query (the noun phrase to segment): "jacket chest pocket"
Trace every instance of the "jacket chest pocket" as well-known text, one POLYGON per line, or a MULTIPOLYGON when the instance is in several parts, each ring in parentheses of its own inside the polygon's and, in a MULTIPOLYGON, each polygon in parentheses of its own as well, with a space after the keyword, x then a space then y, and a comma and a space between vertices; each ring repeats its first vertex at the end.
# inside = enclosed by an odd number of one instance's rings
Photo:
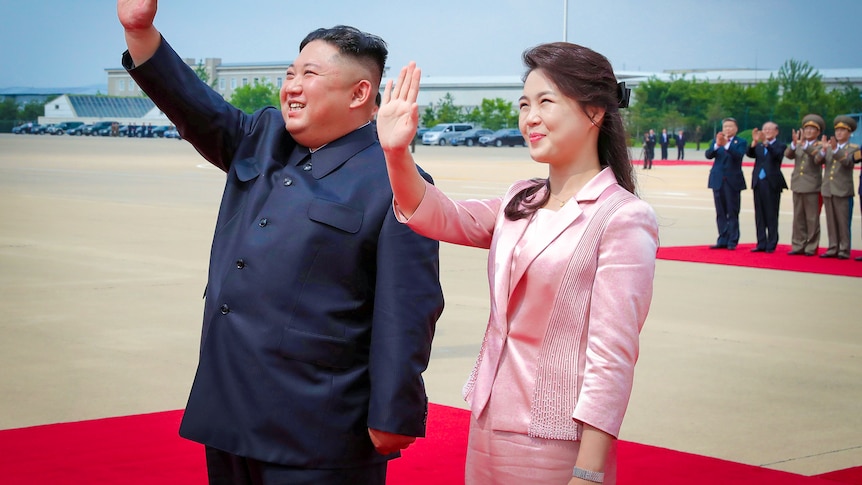
POLYGON ((355 234, 359 232, 362 226, 363 220, 363 212, 345 205, 324 199, 316 198, 311 201, 308 210, 308 217, 312 220, 351 234, 355 234))

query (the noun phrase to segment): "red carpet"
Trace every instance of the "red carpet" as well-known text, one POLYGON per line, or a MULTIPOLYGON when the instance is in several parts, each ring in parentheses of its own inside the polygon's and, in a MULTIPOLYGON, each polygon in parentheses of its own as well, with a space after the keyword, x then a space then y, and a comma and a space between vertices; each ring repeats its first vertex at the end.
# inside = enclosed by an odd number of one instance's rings
MULTIPOLYGON (((157 413, 33 427, 0 431, 0 483, 7 485, 108 485, 121 484, 128 485, 205 485, 206 477, 202 446, 177 437, 181 410, 157 413)), ((816 477, 808 477, 630 442, 619 442, 619 484, 708 485, 730 484, 749 485, 777 484, 786 485, 811 485, 862 484, 862 467, 832 472, 816 477)), ((418 441, 399 459, 390 463, 388 484, 433 485, 462 485, 469 414, 464 410, 431 404, 428 420, 428 437, 418 441)))
MULTIPOLYGON (((707 246, 691 246, 663 247, 658 249, 658 259, 680 261, 730 265, 777 270, 855 277, 862 277, 862 263, 852 259, 858 256, 862 256, 862 250, 851 250, 851 260, 840 260, 832 258, 825 259, 818 256, 791 256, 786 253, 790 250, 790 245, 778 245, 777 250, 770 254, 749 252, 756 244, 739 244, 735 250, 712 250, 707 246)), ((819 253, 823 253, 825 249, 821 247, 819 253)))

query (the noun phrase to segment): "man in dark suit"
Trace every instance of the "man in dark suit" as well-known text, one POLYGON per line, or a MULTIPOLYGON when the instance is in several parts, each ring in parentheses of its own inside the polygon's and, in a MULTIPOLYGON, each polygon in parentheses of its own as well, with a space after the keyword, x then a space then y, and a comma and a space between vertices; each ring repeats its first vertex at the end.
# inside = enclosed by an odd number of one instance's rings
POLYGON ((685 148, 686 138, 684 131, 681 130, 676 133, 675 139, 677 148, 677 160, 684 160, 684 152, 685 148))
POLYGON ((706 158, 715 160, 710 170, 708 182, 708 187, 713 190, 718 234, 717 243, 709 247, 713 249, 725 249, 734 250, 738 243, 740 235, 739 218, 741 191, 745 189, 746 185, 742 170, 742 161, 747 149, 747 144, 745 140, 736 136, 738 125, 734 118, 725 118, 722 123, 722 131, 718 132, 712 143, 705 153, 706 158))
POLYGON ((387 462, 425 432, 427 399, 421 375, 427 366, 435 323, 444 305, 438 278, 438 243, 420 236, 395 219, 383 153, 371 122, 388 49, 381 39, 346 26, 316 30, 305 38, 280 90, 281 112, 271 106, 247 116, 200 81, 154 28, 157 0, 118 0, 118 12, 128 47, 122 65, 203 157, 227 174, 212 246, 199 363, 179 434, 205 445, 210 483, 384 485, 387 462))
POLYGON ((669 143, 672 137, 667 131, 666 127, 665 129, 662 129, 662 132, 658 139, 658 141, 661 146, 661 150, 662 160, 668 160, 668 149, 669 143))
POLYGON ((755 159, 751 185, 753 190, 757 244, 751 252, 764 252, 771 253, 775 251, 778 241, 778 225, 781 191, 787 188, 787 183, 781 171, 781 166, 784 156, 786 145, 776 138, 779 132, 778 125, 771 121, 763 124, 761 131, 754 127, 752 134, 752 142, 747 152, 747 156, 755 159))
POLYGON ((648 133, 644 135, 644 169, 651 169, 653 164, 654 154, 654 148, 656 144, 656 138, 654 130, 650 129, 648 133))

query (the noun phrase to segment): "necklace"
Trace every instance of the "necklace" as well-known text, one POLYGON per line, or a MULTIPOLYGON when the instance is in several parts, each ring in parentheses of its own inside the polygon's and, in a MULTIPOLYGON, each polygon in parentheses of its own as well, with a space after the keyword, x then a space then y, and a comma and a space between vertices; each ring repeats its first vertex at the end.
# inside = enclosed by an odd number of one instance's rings
POLYGON ((553 194, 549 192, 549 194, 551 197, 559 202, 559 207, 563 207, 568 201, 570 199, 564 200, 557 197, 553 194))

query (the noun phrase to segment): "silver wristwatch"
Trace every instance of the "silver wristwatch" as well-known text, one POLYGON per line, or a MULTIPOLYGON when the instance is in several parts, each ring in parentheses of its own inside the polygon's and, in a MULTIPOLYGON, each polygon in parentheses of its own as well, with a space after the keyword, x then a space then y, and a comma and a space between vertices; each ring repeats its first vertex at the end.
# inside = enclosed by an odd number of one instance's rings
POLYGON ((582 469, 577 466, 573 468, 573 477, 583 479, 595 483, 603 483, 604 479, 604 472, 599 472, 582 469))

